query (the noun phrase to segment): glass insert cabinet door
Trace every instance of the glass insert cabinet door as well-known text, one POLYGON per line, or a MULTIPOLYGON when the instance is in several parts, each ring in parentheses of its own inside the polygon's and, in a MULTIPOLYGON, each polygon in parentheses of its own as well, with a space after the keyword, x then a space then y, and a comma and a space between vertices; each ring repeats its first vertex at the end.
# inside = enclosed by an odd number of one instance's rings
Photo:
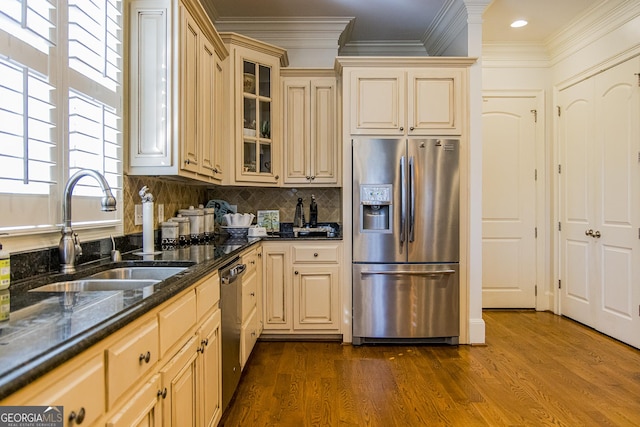
POLYGON ((272 175, 272 143, 271 134, 272 112, 272 76, 271 67, 247 60, 243 60, 243 115, 242 119, 243 133, 242 156, 242 170, 244 175, 261 174, 272 175))

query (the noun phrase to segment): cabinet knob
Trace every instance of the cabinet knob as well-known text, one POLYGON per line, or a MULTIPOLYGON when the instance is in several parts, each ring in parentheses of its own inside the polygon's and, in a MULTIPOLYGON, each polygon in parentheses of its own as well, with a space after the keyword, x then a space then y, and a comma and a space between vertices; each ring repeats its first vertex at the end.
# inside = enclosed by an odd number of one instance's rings
POLYGON ((593 237, 598 238, 602 237, 601 236, 601 235, 600 231, 595 231, 593 235, 593 237))
POLYGON ((201 341, 201 344, 204 346, 208 346, 208 338, 205 338, 205 339, 201 341))
POLYGON ((415 130, 414 129, 414 127, 412 126, 408 129, 411 131, 415 130))
POLYGON ((141 364, 144 360, 145 363, 149 363, 150 359, 151 356, 149 351, 145 352, 147 353, 141 353, 139 356, 139 361, 141 364))
POLYGON ((197 352, 200 353, 204 353, 204 346, 200 346, 197 348, 197 352))
POLYGON ((255 292, 251 292, 250 295, 251 297, 255 297, 255 292))
POLYGON ((312 178, 312 177, 308 175, 304 177, 308 180, 311 180, 312 178))
POLYGON ((592 236, 593 238, 594 233, 592 229, 588 229, 590 230, 586 230, 585 233, 586 236, 592 236))
POLYGON ((276 181, 279 179, 279 175, 275 175, 275 177, 274 177, 276 181))
POLYGON ((161 390, 158 390, 157 395, 159 397, 163 397, 161 398, 165 399, 167 395, 167 389, 166 387, 161 390))
POLYGON ((84 420, 86 415, 84 407, 81 407, 77 414, 74 410, 69 415, 68 419, 70 424, 76 423, 74 424, 80 425, 84 420))
POLYGON ((185 162, 187 165, 190 164, 190 160, 188 159, 186 160, 185 161, 185 162))
POLYGON ((400 132, 403 132, 404 130, 404 126, 400 126, 400 132))
POLYGON ((314 257, 318 257, 320 255, 318 253, 314 253, 313 255, 314 257))
POLYGON ((294 274, 297 275, 300 273, 298 271, 294 271, 294 274))

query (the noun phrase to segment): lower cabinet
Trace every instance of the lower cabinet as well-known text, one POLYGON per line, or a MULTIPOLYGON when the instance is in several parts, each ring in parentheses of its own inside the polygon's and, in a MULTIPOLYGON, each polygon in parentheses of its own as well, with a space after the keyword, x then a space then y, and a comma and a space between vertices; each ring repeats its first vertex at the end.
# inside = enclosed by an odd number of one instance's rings
POLYGON ((222 392, 221 361, 221 313, 219 307, 219 279, 216 271, 183 292, 21 390, 0 401, 0 405, 64 405, 65 425, 105 425, 109 427, 152 426, 215 426, 221 419, 222 392))
POLYGON ((119 410, 109 417, 106 423, 106 427, 128 427, 132 426, 149 427, 161 427, 163 424, 161 405, 161 401, 159 397, 161 386, 160 374, 156 374, 149 380, 136 390, 136 391, 119 410))
POLYGON ((340 285, 339 280, 341 272, 340 264, 342 248, 342 243, 337 241, 310 241, 306 242, 263 242, 263 262, 264 334, 337 334, 341 331, 340 312, 340 285))
POLYGON ((199 371, 197 377, 200 382, 199 387, 199 403, 201 408, 199 412, 202 422, 198 424, 204 427, 208 427, 217 425, 222 415, 222 372, 221 357, 222 353, 221 340, 221 311, 217 308, 205 321, 200 328, 198 332, 200 343, 198 350, 200 353, 198 360, 198 366, 199 371))

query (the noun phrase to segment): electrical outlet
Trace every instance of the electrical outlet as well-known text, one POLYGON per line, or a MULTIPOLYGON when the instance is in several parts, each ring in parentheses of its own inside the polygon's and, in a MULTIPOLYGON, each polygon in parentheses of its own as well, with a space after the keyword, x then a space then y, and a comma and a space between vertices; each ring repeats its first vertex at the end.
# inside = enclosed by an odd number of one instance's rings
POLYGON ((134 216, 134 225, 143 225, 143 215, 142 204, 137 204, 135 205, 134 216))
POLYGON ((164 204, 158 204, 157 207, 157 214, 158 222, 159 224, 163 222, 164 222, 164 204))

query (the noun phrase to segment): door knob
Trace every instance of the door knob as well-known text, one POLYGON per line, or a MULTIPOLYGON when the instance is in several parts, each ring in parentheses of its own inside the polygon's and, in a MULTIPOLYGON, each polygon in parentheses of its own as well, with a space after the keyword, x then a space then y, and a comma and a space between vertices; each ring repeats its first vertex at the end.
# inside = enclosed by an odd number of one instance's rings
POLYGON ((585 232, 586 237, 587 236, 592 236, 593 238, 594 233, 595 232, 591 229, 587 230, 585 232))

